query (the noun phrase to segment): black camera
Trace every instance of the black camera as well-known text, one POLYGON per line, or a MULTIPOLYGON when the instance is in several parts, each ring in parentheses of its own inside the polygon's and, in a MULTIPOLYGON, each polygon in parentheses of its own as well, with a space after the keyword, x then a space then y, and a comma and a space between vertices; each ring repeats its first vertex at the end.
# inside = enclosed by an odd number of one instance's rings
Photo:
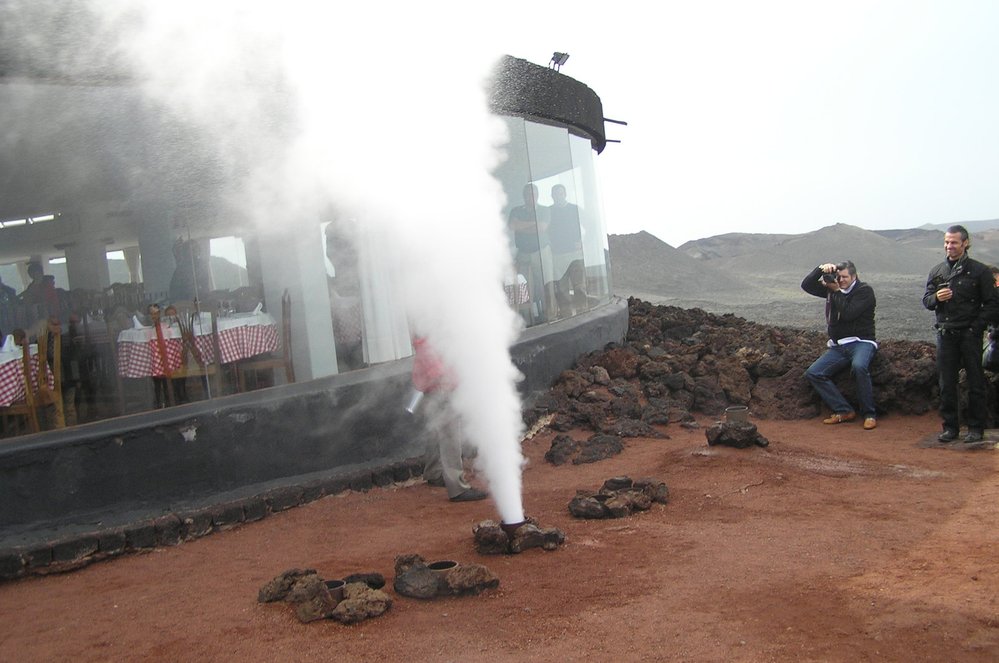
POLYGON ((950 282, 951 278, 944 277, 939 275, 932 280, 933 287, 937 290, 944 288, 950 288, 950 282))
POLYGON ((821 276, 821 280, 825 283, 833 283, 837 282, 839 276, 835 273, 823 273, 821 276))

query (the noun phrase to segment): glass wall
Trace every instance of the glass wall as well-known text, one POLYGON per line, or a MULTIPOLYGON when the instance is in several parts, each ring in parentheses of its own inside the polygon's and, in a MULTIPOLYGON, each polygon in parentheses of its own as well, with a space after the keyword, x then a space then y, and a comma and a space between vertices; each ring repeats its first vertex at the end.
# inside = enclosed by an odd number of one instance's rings
MULTIPOLYGON (((59 206, 40 200, 36 217, 0 218, 0 389, 0 437, 77 424, 353 370, 407 356, 412 352, 404 307, 394 287, 377 238, 367 236, 363 219, 342 219, 334 211, 309 223, 277 220, 258 231, 237 210, 225 208, 223 192, 206 160, 183 150, 153 164, 131 152, 157 154, 188 144, 169 131, 166 141, 127 88, 87 89, 46 88, 53 104, 11 120, 18 133, 17 158, 67 186, 56 198, 59 206), (61 369, 48 388, 61 393, 61 412, 44 414, 36 425, 7 409, 23 397, 23 356, 37 357, 39 343, 47 344, 52 367, 58 334, 61 369), (62 132, 77 138, 64 150, 38 127, 58 124, 47 109, 67 107, 80 111, 71 121, 62 117, 62 132), (170 183, 161 192, 120 178, 129 170, 114 165, 134 162, 170 183), (109 145, 101 137, 113 133, 121 144, 109 145), (73 164, 72 172, 61 173, 62 164, 73 164), (119 109, 108 119, 103 108, 119 109)), ((495 172, 509 200, 504 210, 514 270, 503 284, 509 301, 529 327, 578 315, 609 299, 607 240, 601 216, 590 141, 557 126, 504 116, 510 135, 506 161, 495 172)))
POLYGON ((537 123, 514 117, 504 117, 510 136, 507 160, 495 171, 509 200, 506 215, 516 274, 511 276, 508 284, 522 284, 519 295, 511 298, 528 326, 571 317, 609 299, 607 243, 597 190, 592 148, 588 139, 571 135, 566 128, 537 123))

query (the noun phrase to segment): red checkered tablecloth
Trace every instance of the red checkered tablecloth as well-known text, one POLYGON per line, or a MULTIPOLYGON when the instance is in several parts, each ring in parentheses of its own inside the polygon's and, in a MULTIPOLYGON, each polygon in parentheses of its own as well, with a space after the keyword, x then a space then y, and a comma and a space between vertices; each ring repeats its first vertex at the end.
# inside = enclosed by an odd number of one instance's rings
MULTIPOLYGON (((275 351, 279 348, 278 334, 276 325, 251 325, 219 330, 219 348, 222 358, 222 363, 229 363, 261 354, 275 351)), ((195 336, 195 342, 202 357, 206 362, 211 363, 215 361, 215 355, 210 335, 195 336)))
MULTIPOLYGON (((172 373, 180 367, 183 356, 183 346, 178 326, 172 325, 162 328, 166 353, 166 366, 164 367, 157 348, 157 341, 154 328, 132 329, 121 332, 118 338, 118 371, 121 376, 133 378, 156 376, 165 376, 168 372, 172 373)), ((216 320, 219 331, 219 347, 223 364, 277 350, 279 346, 277 327, 272 317, 265 313, 253 314, 244 314, 216 320)), ((205 314, 203 324, 195 329, 195 344, 205 363, 216 362, 209 315, 205 314)))
POLYGON ((530 301, 530 297, 528 285, 526 278, 522 275, 518 275, 517 283, 505 283, 504 288, 509 304, 515 307, 521 304, 524 304, 530 301))
POLYGON ((122 377, 135 378, 158 376, 165 376, 169 370, 171 374, 180 367, 182 358, 182 342, 180 338, 164 338, 166 354, 166 367, 163 366, 157 347, 157 341, 154 334, 152 339, 140 342, 119 340, 118 347, 118 372, 122 377))
MULTIPOLYGON (((5 407, 25 399, 24 383, 21 372, 22 360, 22 354, 20 350, 10 353, 6 352, 0 353, 0 407, 5 407)), ((32 355, 31 360, 31 375, 33 388, 37 390, 38 357, 36 349, 33 345, 30 349, 32 355)), ((50 370, 48 374, 49 389, 54 389, 54 375, 50 370)))

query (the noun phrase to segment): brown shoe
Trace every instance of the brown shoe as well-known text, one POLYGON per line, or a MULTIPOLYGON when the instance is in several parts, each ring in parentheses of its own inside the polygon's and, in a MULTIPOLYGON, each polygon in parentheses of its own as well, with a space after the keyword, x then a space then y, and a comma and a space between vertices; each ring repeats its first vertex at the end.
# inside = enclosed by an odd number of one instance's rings
POLYGON ((864 430, 872 430, 877 427, 877 423, 876 418, 872 417, 865 418, 863 426, 864 430))
POLYGON ((848 422, 854 420, 856 416, 855 412, 849 412, 847 413, 835 413, 823 421, 824 424, 836 424, 848 422))

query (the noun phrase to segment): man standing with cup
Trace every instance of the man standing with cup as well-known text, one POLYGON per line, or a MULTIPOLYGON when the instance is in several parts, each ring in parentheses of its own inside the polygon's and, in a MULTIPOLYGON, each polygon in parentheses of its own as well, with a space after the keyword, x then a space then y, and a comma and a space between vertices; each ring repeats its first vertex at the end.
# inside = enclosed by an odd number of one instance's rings
POLYGON ((991 272, 988 266, 968 256, 970 241, 968 231, 961 224, 948 227, 944 235, 945 260, 930 271, 923 300, 924 307, 935 312, 937 336, 937 368, 939 376, 940 407, 943 429, 937 440, 948 443, 957 439, 960 428, 958 381, 960 368, 965 368, 969 393, 968 407, 966 415, 967 432, 962 441, 968 443, 980 442, 983 438, 987 415, 985 376, 981 363, 983 333, 990 323, 999 322, 999 301, 991 272))

